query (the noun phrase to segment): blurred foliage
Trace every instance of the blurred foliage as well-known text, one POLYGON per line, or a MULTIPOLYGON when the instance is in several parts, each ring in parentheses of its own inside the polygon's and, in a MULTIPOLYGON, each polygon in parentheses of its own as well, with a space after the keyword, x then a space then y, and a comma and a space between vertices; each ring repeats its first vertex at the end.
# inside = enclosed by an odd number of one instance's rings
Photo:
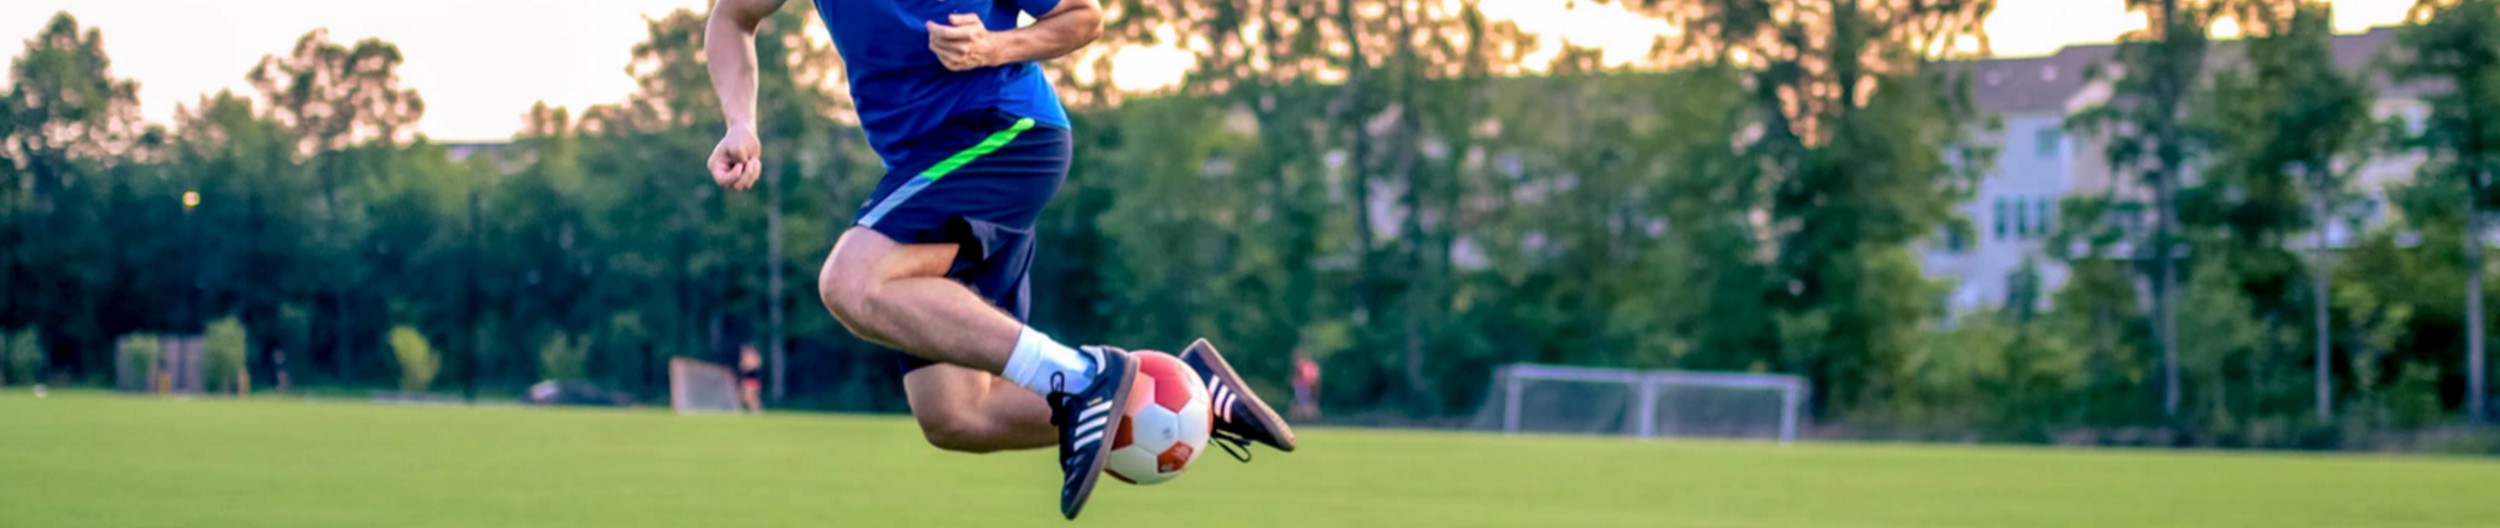
POLYGON ((403 391, 422 392, 431 387, 440 367, 440 360, 424 337, 414 329, 406 326, 392 328, 387 338, 390 349, 399 371, 398 388, 403 391))
POLYGON ((2413 24, 2398 36, 2399 58, 2388 61, 2396 79, 2445 87, 2424 97, 2429 107, 2417 130, 2403 130, 2396 143, 2423 156, 2415 178, 2419 185, 2452 191, 2444 195, 2416 195, 2407 200, 2410 214, 2419 215, 2417 223, 2439 222, 2431 214, 2444 213, 2457 228, 2447 245, 2462 246, 2464 285, 2456 290, 2470 294, 2460 324, 2467 335, 2462 361, 2445 364, 2463 366, 2459 391, 2472 423, 2490 422, 2487 352, 2484 338, 2491 314, 2482 308, 2490 282, 2485 280, 2488 210, 2500 199, 2491 180, 2500 169, 2500 117, 2500 80, 2500 0, 2423 0, 2412 10, 2413 24))
POLYGON ((161 336, 150 334, 128 334, 121 337, 117 345, 118 365, 115 383, 126 389, 155 388, 157 381, 153 377, 160 372, 163 354, 161 336))
POLYGON ((42 370, 43 356, 34 329, 14 332, 0 331, 0 375, 6 376, 6 382, 24 384, 40 382, 39 374, 42 370))
POLYGON ((589 340, 572 338, 560 331, 548 336, 537 352, 540 363, 540 377, 550 380, 572 380, 584 378, 589 340))
POLYGON ((210 391, 221 392, 235 392, 239 387, 238 375, 244 372, 247 342, 246 330, 237 319, 230 317, 209 323, 202 341, 202 375, 210 391))
MULTIPOLYGON (((1821 424, 1982 439, 2297 446, 2446 423, 2463 402, 2463 200, 2464 178, 2430 177, 2389 190, 2401 212, 2335 256, 2325 277, 2288 243, 2321 223, 2308 200, 2348 200, 2347 168, 2385 143, 2433 153, 2426 176, 2455 172, 2449 134, 2386 142, 2351 111, 2366 85, 2324 65, 2321 14, 2258 2, 2188 3, 2201 14, 2249 8, 2248 60, 2204 68, 2204 42, 2130 41, 2121 60, 2182 67, 2177 85, 2122 81, 2120 104, 2076 116, 2080 127, 2122 122, 2176 127, 2103 153, 2136 172, 2205 174, 2148 204, 2142 192, 2068 197, 2044 261, 2029 262, 2006 309, 1947 315, 1943 287, 1920 271, 1920 250, 1970 226, 1958 216, 1997 148, 1975 138, 1995 125, 1971 105, 1965 41, 1982 35, 1990 1, 1858 0, 1623 2, 1641 14, 1692 23, 1646 58, 1615 65, 1591 49, 1536 50, 1538 38, 1478 12, 1479 1, 1113 1, 1103 51, 1050 65, 1071 103, 1077 168, 1040 221, 1033 324, 1066 340, 1168 349, 1207 335, 1253 380, 1281 387, 1297 349, 1322 362, 1328 409, 1425 419, 1471 412, 1495 366, 1516 362, 1805 374, 1821 424), (2164 417, 2157 268, 2142 258, 2148 216, 2181 209, 2165 239, 2185 246, 2178 300, 2182 413, 2164 417), (1185 82, 1154 94, 1109 84, 1109 53, 1147 44, 1172 44, 1198 57, 1185 82), (2308 420, 2312 303, 2327 300, 2337 423, 2308 420), (2065 269, 2064 287, 2047 290, 2047 266, 2065 269)), ((61 14, 12 63, 0 167, 0 328, 32 337, 51 374, 96 382, 119 335, 218 333, 228 319, 254 377, 284 364, 298 384, 509 393, 539 379, 580 379, 659 402, 671 356, 728 363, 740 344, 788 335, 789 405, 880 412, 904 409, 892 355, 844 333, 811 296, 814 272, 882 171, 851 119, 836 53, 803 35, 813 7, 795 2, 764 24, 759 41, 767 192, 721 193, 695 170, 723 126, 701 61, 703 14, 687 10, 652 19, 631 55, 636 91, 620 102, 579 109, 535 106, 510 142, 447 145, 412 132, 424 99, 398 83, 399 49, 387 42, 332 43, 319 31, 251 70, 253 94, 216 93, 180 107, 173 133, 138 121, 132 81, 113 77, 97 32, 61 14), (780 333, 766 326, 774 302, 789 315, 780 333)), ((2414 46, 2480 36, 2409 27, 2414 46)), ((2447 79, 2483 70, 2419 66, 2398 70, 2447 79)))

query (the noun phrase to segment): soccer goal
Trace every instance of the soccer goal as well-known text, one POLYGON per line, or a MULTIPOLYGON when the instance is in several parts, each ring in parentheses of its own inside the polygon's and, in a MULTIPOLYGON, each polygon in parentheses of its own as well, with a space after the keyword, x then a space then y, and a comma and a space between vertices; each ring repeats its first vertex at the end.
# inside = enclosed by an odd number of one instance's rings
POLYGON ((672 408, 678 413, 734 413, 739 411, 738 382, 734 373, 726 367, 688 358, 679 357, 670 359, 669 367, 672 408))
POLYGON ((1486 408, 1479 412, 1479 427, 1496 428, 1508 434, 1529 433, 1686 437, 1755 438, 1795 441, 1807 386, 1801 377, 1783 375, 1654 370, 1647 371, 1520 364, 1498 368, 1486 408))

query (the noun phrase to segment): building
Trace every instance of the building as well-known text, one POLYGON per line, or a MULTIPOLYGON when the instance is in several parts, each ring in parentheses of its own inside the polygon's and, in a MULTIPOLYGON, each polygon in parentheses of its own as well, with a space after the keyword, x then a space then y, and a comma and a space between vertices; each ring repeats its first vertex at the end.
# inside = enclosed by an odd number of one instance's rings
MULTIPOLYGON (((1974 229, 1940 234, 1921 254, 1926 273, 1954 285, 1947 302, 1956 314, 2005 305, 2017 275, 2035 265, 2043 291, 2054 291, 2068 278, 2053 252, 2080 249, 2048 247, 2049 234, 2056 229, 2059 202, 2066 197, 2106 194, 2139 200, 2150 196, 2136 179, 2115 175, 2104 154, 2107 143, 2066 129, 2068 116, 2106 101, 2112 93, 2110 75, 2093 75, 2097 68, 2112 68, 2117 49, 2113 44, 2068 47, 2051 56, 1984 60, 1972 66, 1973 99, 1978 109, 1999 119, 2002 126, 1976 133, 1975 140, 1997 147, 1994 163, 1978 183, 1973 198, 1958 209, 1974 229)), ((2338 66, 2348 71, 2370 71, 2375 82, 2375 111, 2380 118, 2400 117, 2417 126, 2427 111, 2424 89, 2390 82, 2374 68, 2395 42, 2395 28, 2378 28, 2362 34, 2338 36, 2333 47, 2338 66)), ((2329 246, 2351 242, 2354 232, 2392 220, 2384 197, 2387 184, 2410 178, 2418 160, 2409 155, 2372 158, 2351 185, 2368 199, 2342 208, 2353 222, 2329 225, 2329 246)), ((2234 42, 2216 44, 2207 72, 2230 67, 2242 49, 2234 42)))

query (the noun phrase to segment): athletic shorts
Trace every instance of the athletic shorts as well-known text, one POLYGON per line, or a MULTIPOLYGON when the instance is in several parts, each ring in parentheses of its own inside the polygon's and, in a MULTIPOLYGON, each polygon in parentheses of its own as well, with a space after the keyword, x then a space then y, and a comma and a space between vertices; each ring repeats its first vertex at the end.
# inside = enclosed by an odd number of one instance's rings
MULTIPOLYGON (((994 109, 957 115, 915 142, 929 147, 914 150, 945 153, 943 158, 908 160, 892 166, 860 210, 855 225, 872 229, 902 244, 946 243, 961 246, 947 276, 1022 322, 1029 313, 1029 273, 1034 256, 1033 231, 1040 212, 1066 178, 1072 161, 1069 131, 994 109)), ((889 351, 900 358, 901 371, 906 373, 934 363, 899 351, 889 351)))

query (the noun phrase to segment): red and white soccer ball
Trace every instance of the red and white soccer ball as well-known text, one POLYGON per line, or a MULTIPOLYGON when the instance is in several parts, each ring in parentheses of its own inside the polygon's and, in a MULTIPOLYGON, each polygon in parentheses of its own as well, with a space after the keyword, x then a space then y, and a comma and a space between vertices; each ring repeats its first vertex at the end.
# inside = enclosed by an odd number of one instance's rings
POLYGON ((1125 411, 1126 415, 1114 437, 1113 447, 1105 471, 1111 476, 1132 484, 1156 484, 1178 477, 1198 456, 1208 442, 1212 418, 1208 390, 1198 375, 1183 362, 1170 354, 1152 351, 1136 351, 1132 356, 1138 363, 1139 372, 1125 411))

